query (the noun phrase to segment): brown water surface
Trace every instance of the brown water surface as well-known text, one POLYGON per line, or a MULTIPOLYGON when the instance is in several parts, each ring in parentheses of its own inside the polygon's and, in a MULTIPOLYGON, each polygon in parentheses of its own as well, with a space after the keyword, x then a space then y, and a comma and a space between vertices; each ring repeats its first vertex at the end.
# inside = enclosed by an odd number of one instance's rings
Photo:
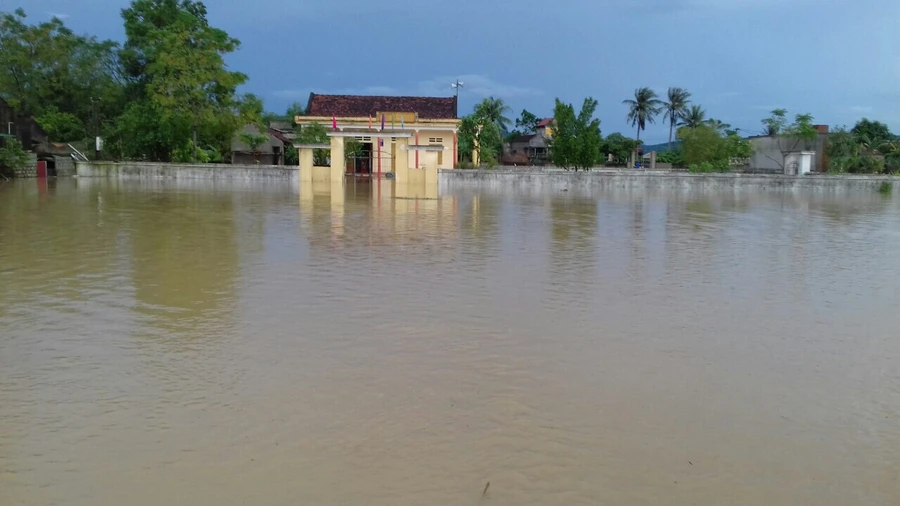
POLYGON ((900 204, 878 194, 702 193, 618 190, 537 194, 463 190, 434 200, 390 200, 390 189, 349 183, 342 201, 323 194, 304 200, 290 183, 255 183, 59 180, 43 185, 32 180, 0 184, 0 504, 5 505, 590 505, 900 505, 900 204))

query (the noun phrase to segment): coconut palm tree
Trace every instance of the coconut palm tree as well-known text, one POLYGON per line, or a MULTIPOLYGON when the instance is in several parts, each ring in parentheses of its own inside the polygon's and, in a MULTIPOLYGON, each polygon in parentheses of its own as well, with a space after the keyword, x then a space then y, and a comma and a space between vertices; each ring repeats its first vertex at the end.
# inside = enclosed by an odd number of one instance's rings
POLYGON ((680 119, 679 126, 690 128, 695 128, 700 126, 706 122, 706 114, 700 105, 693 104, 688 108, 680 119))
POLYGON ((637 139, 639 142, 641 131, 645 129, 647 123, 655 124, 655 116, 658 115, 662 107, 662 102, 657 98, 657 94, 651 88, 643 87, 635 90, 634 99, 624 100, 622 103, 629 106, 628 120, 631 121, 633 127, 637 125, 637 139))
POLYGON ((705 124, 713 130, 721 134, 727 133, 731 128, 731 124, 724 123, 720 120, 712 118, 707 120, 705 124))
POLYGON ((513 122, 504 114, 511 112, 511 108, 504 103, 503 99, 491 97, 485 99, 475 107, 475 115, 487 122, 495 124, 501 131, 506 131, 513 122))
POLYGON ((663 104, 665 110, 664 121, 668 121, 670 129, 669 133, 668 146, 671 150, 673 133, 676 125, 683 117, 686 114, 691 95, 687 90, 677 87, 670 87, 668 90, 668 101, 663 104))

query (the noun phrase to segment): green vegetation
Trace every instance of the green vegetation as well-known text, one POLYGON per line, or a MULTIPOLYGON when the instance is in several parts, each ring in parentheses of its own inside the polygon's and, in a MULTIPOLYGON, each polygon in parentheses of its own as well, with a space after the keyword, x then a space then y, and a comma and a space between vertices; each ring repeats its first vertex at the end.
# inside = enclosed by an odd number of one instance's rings
POLYGON ((508 138, 514 138, 522 135, 534 133, 541 119, 534 114, 527 110, 523 109, 519 118, 515 120, 515 129, 509 133, 508 138))
POLYGON ((700 105, 694 104, 683 114, 679 123, 678 126, 693 128, 700 126, 706 123, 706 113, 700 105))
POLYGON ((892 183, 885 181, 879 185, 878 192, 883 195, 889 195, 892 193, 893 187, 892 183))
POLYGON ((7 178, 13 177, 14 173, 14 169, 22 167, 27 163, 28 157, 18 140, 13 137, 3 135, 0 139, 0 177, 7 178))
POLYGON ((650 88, 644 87, 635 90, 634 99, 627 99, 622 102, 630 108, 627 117, 633 127, 637 126, 637 139, 639 142, 641 131, 645 130, 647 123, 651 124, 655 123, 655 117, 659 114, 662 109, 663 103, 657 98, 657 94, 650 88))
POLYGON ((829 160, 829 173, 861 173, 865 174, 892 173, 900 172, 900 139, 890 132, 889 128, 885 124, 863 118, 849 131, 844 127, 837 128, 828 136, 827 153, 829 160))
POLYGON ((733 163, 750 157, 752 150, 749 141, 740 137, 736 132, 732 131, 725 135, 717 128, 705 124, 694 128, 683 127, 679 129, 678 136, 682 143, 681 148, 683 163, 687 164, 690 171, 695 172, 727 172, 733 163))
POLYGON ((458 135, 458 147, 461 165, 472 162, 472 154, 477 145, 479 151, 481 164, 490 167, 496 166, 499 162, 502 149, 502 133, 512 122, 504 115, 511 110, 502 99, 490 97, 475 106, 473 113, 462 118, 458 135))
POLYGON ((598 102, 594 99, 589 97, 584 100, 581 110, 576 117, 573 105, 564 103, 557 99, 554 111, 555 127, 551 151, 552 160, 554 164, 567 170, 588 170, 600 161, 602 138, 600 127, 600 121, 594 117, 598 102))
POLYGON ((635 150, 638 144, 636 140, 626 137, 619 132, 611 134, 601 141, 600 152, 602 158, 601 163, 607 162, 610 157, 612 159, 608 163, 618 166, 623 166, 628 164, 631 155, 635 150))
POLYGON ((189 0, 135 0, 122 13, 126 38, 124 44, 73 33, 60 19, 29 25, 23 9, 0 15, 0 94, 21 117, 34 117, 54 142, 72 142, 99 135, 104 136, 107 155, 122 159, 165 161, 187 158, 195 161, 218 160, 228 153, 234 133, 245 124, 260 121, 262 102, 254 96, 237 94, 237 88, 246 82, 247 76, 227 69, 223 58, 240 48, 240 42, 221 30, 209 25, 205 4, 189 0))
MULTIPOLYGON (((300 144, 330 144, 330 139, 327 135, 327 131, 324 126, 318 123, 313 123, 301 129, 296 140, 300 144)), ((315 166, 323 166, 328 165, 330 154, 329 150, 323 149, 313 149, 313 162, 315 166)))
POLYGON ((688 112, 688 105, 690 101, 691 94, 685 89, 671 86, 668 90, 668 101, 663 104, 665 110, 664 121, 668 121, 669 127, 668 147, 671 149, 674 130, 677 124, 682 121, 688 112))

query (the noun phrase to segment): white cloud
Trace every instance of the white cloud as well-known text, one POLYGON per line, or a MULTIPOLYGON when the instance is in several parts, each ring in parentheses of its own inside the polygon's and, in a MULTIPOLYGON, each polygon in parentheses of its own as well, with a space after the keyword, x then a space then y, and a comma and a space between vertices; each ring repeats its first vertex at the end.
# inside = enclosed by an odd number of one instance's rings
POLYGON ((64 13, 50 12, 46 12, 49 16, 60 19, 60 20, 64 20, 70 17, 72 17, 68 14, 64 13))

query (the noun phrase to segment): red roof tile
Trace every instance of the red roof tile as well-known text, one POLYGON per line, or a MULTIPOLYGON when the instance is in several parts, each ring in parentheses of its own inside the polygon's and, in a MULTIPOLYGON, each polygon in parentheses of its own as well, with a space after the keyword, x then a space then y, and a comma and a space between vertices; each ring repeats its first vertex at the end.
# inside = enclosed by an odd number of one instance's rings
POLYGON ((311 93, 306 111, 306 115, 310 116, 329 117, 333 115, 337 117, 363 117, 374 116, 379 112, 416 112, 421 119, 457 119, 457 97, 421 97, 385 96, 327 95, 311 93))
POLYGON ((546 118, 542 120, 537 124, 537 128, 540 128, 545 127, 550 125, 550 124, 553 120, 553 118, 546 118))

